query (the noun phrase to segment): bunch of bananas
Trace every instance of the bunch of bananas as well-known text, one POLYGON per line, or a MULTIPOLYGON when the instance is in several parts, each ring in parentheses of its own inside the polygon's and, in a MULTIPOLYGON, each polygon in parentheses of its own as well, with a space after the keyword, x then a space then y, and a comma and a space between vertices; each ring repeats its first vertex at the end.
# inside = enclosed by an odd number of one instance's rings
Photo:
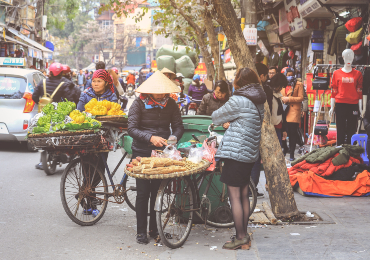
POLYGON ((93 98, 85 105, 85 111, 90 113, 95 116, 98 115, 125 115, 125 114, 121 109, 120 105, 116 103, 105 100, 101 101, 97 101, 97 99, 93 98))

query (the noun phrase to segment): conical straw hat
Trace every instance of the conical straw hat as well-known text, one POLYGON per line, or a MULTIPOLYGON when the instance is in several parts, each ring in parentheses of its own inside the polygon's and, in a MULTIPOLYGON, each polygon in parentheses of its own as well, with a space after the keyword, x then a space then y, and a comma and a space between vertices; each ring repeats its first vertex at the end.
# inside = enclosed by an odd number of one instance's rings
POLYGON ((163 73, 170 73, 175 75, 176 77, 176 75, 177 74, 172 71, 166 68, 164 68, 160 71, 163 73))
POLYGON ((181 91, 178 86, 169 79, 160 71, 157 71, 152 75, 143 83, 136 89, 136 92, 140 93, 151 94, 165 94, 176 93, 181 92, 181 91))

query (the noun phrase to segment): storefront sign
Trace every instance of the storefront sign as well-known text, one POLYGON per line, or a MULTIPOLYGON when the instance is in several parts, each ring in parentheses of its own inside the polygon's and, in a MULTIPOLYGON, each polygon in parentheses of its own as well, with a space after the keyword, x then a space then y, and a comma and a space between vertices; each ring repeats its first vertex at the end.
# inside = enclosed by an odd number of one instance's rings
POLYGON ((207 74, 207 71, 205 63, 199 63, 197 68, 195 69, 194 74, 203 75, 207 74))
POLYGON ((25 66, 25 59, 23 58, 0 58, 0 65, 7 66, 25 66))
POLYGON ((227 63, 231 61, 231 53, 230 49, 229 49, 225 51, 224 58, 224 62, 227 63))
MULTIPOLYGON (((308 106, 310 107, 314 107, 315 102, 316 98, 316 90, 313 90, 312 88, 313 74, 311 73, 307 73, 306 76, 306 81, 307 87, 306 91, 308 99, 308 106)), ((331 105, 331 89, 325 91, 321 90, 318 91, 319 96, 318 98, 320 101, 322 96, 324 93, 324 97, 323 98, 325 106, 330 107, 331 105)), ((325 73, 318 73, 318 76, 321 77, 327 77, 327 74, 325 73)))
POLYGON ((243 32, 245 40, 246 40, 247 45, 257 45, 257 28, 245 28, 243 32))
POLYGON ((329 19, 310 18, 309 18, 306 19, 307 24, 306 28, 308 29, 319 30, 326 30, 328 26, 332 25, 331 24, 331 20, 329 19))
POLYGON ((300 13, 303 18, 311 14, 315 11, 319 9, 321 6, 318 2, 317 0, 301 0, 301 8, 300 13), (308 2, 307 4, 305 3, 308 2), (305 4, 307 5, 304 5, 305 4))
POLYGON ((285 6, 285 9, 288 23, 289 23, 290 34, 294 37, 303 37, 308 36, 310 35, 310 31, 306 29, 306 22, 302 17, 300 14, 299 5, 300 4, 298 1, 298 6, 296 1, 286 1, 284 2, 285 6))
POLYGON ((289 23, 287 19, 285 8, 286 7, 282 7, 279 11, 279 35, 283 35, 283 34, 288 32, 290 31, 289 27, 289 23))

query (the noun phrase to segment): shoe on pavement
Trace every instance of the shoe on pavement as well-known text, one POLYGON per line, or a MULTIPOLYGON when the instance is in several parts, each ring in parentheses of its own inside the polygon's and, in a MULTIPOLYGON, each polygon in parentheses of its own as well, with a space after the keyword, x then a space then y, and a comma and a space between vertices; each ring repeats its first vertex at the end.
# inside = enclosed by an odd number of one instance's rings
POLYGON ((290 158, 291 163, 292 162, 295 161, 295 158, 290 158))
POLYGON ((87 209, 84 209, 82 214, 85 215, 92 215, 92 213, 93 209, 91 208, 87 209))
POLYGON ((259 192, 258 191, 257 189, 257 198, 263 198, 264 196, 264 194, 259 192))
POLYGON ((223 245, 223 249, 229 250, 233 250, 240 249, 240 248, 244 250, 248 250, 250 248, 251 244, 250 238, 248 234, 244 237, 244 238, 240 240, 235 237, 232 237, 232 241, 228 242, 227 242, 223 245))
POLYGON ((137 234, 136 239, 137 243, 141 244, 145 244, 145 245, 149 243, 149 241, 147 237, 147 234, 143 233, 139 234, 137 234))
POLYGON ((43 166, 41 162, 40 163, 35 165, 35 168, 39 170, 43 170, 43 166))

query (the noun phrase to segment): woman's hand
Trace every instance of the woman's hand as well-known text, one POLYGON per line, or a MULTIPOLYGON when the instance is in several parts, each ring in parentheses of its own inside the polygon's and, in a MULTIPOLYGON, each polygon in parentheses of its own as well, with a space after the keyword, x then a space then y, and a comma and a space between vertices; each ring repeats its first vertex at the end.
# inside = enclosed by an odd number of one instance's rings
POLYGON ((166 145, 167 145, 167 143, 166 139, 163 138, 158 136, 152 136, 150 140, 150 141, 154 146, 158 147, 162 147, 166 145))
POLYGON ((228 129, 230 125, 230 122, 225 123, 223 124, 223 128, 228 129))
POLYGON ((286 140, 287 136, 287 132, 283 132, 282 139, 282 140, 286 140))
POLYGON ((285 104, 289 102, 289 97, 282 97, 282 100, 285 104))

